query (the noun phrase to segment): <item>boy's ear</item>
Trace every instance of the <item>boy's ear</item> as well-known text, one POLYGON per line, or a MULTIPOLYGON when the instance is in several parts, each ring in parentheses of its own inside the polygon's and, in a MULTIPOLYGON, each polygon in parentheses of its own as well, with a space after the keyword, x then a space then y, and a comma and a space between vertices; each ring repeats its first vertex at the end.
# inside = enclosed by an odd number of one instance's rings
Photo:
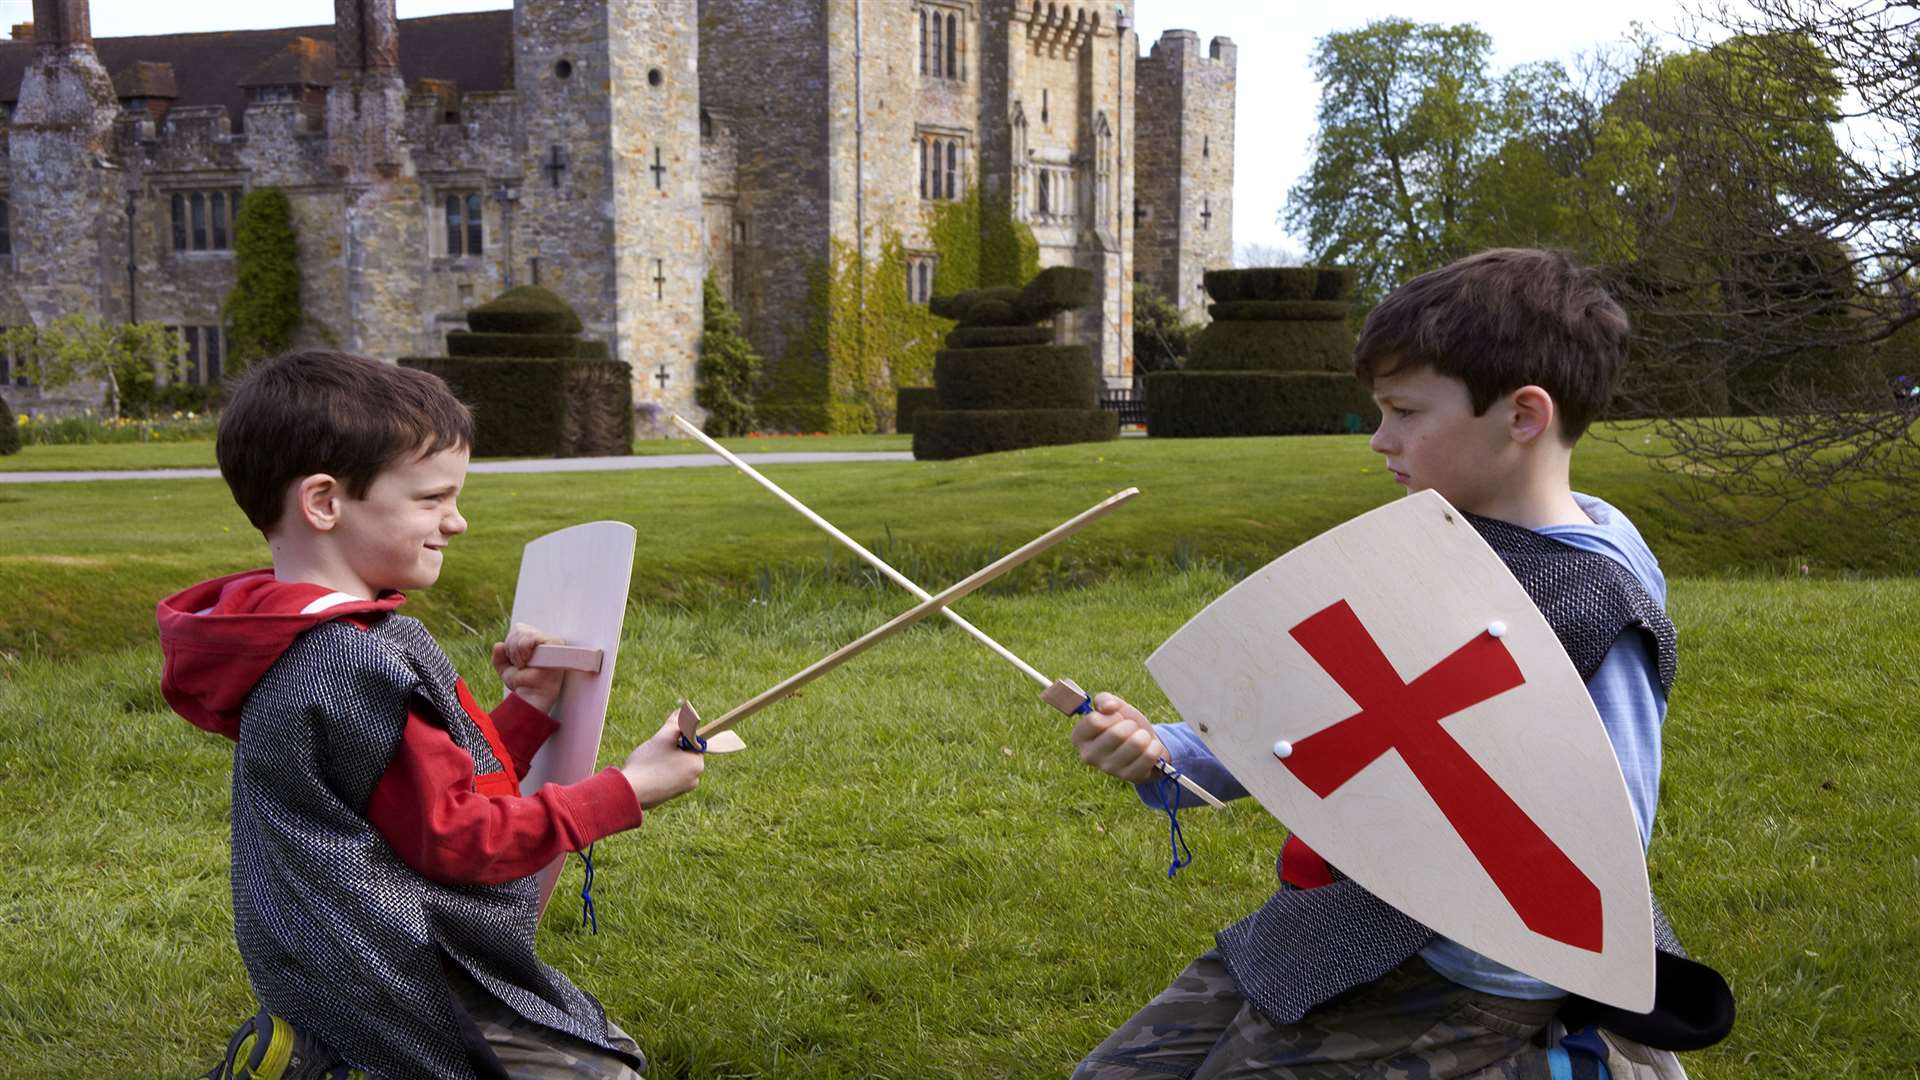
POLYGON ((1542 387, 1529 384, 1514 392, 1511 399, 1510 435, 1518 444, 1531 444, 1554 429, 1557 412, 1552 396, 1542 387))
POLYGON ((329 474, 319 473, 302 477, 293 485, 289 496, 293 503, 291 510, 313 530, 321 532, 331 531, 339 522, 341 505, 346 495, 344 484, 329 474))

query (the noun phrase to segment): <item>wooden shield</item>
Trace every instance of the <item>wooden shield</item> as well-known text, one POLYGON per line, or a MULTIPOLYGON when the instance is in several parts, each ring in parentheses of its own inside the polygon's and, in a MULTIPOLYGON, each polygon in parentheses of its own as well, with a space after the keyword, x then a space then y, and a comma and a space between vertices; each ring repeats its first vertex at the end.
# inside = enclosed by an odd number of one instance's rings
POLYGON ((1421 492, 1342 524, 1275 560, 1217 599, 1157 649, 1146 664, 1183 718, 1260 803, 1344 873, 1406 914, 1483 955, 1569 991, 1628 1010, 1647 1011, 1653 1004, 1654 948, 1644 855, 1617 759, 1580 676, 1527 593, 1471 525, 1437 493, 1421 492))
MULTIPOLYGON (((598 671, 568 670, 554 712, 559 728, 535 756, 520 788, 529 795, 548 783, 574 783, 594 774, 626 608, 636 541, 635 528, 623 522, 603 521, 575 526, 540 537, 524 546, 511 621, 537 627, 569 645, 601 651, 598 671)), ((543 911, 564 863, 563 856, 540 873, 543 911)))

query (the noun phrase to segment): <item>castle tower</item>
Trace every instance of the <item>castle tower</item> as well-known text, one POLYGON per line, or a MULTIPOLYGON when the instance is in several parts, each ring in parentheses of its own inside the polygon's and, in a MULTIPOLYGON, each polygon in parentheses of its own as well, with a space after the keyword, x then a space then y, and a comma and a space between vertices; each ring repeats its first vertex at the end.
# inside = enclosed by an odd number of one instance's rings
POLYGON ((109 76, 97 58, 92 42, 88 0, 34 0, 34 55, 23 76, 8 142, 14 245, 14 294, 20 310, 4 314, 42 325, 69 313, 107 318, 124 305, 124 292, 115 286, 123 274, 126 227, 122 211, 121 168, 111 157, 113 125, 119 108, 109 76))
POLYGON ((406 90, 399 72, 399 45, 395 0, 335 0, 335 76, 327 98, 327 162, 343 183, 346 270, 343 344, 350 350, 388 361, 413 352, 427 327, 423 287, 428 269, 420 241, 422 193, 403 136, 406 120, 406 90))
POLYGON ((1203 55, 1197 34, 1189 30, 1167 30, 1138 65, 1138 204, 1134 215, 1139 243, 1135 277, 1175 302, 1189 321, 1205 321, 1207 300, 1202 281, 1204 270, 1232 267, 1232 201, 1237 48, 1229 38, 1215 37, 1203 55))
POLYGON ((980 180, 984 194, 1010 197, 1015 219, 1030 225, 1039 244, 1041 266, 1072 265, 1093 271, 1099 296, 1095 306, 1059 320, 1065 338, 1092 346, 1103 378, 1110 384, 1124 382, 1131 374, 1132 261, 1136 238, 1125 211, 1133 202, 1135 50, 1132 43, 1133 2, 1025 4, 1019 0, 986 0, 982 4, 980 180))
POLYGON ((636 435, 665 433, 667 412, 698 416, 693 400, 702 314, 703 228, 698 64, 700 41, 697 0, 517 0, 514 11, 514 85, 520 96, 518 146, 525 177, 515 215, 515 246, 528 267, 515 280, 549 287, 576 308, 590 333, 606 339, 614 357, 630 364, 640 411, 636 435))

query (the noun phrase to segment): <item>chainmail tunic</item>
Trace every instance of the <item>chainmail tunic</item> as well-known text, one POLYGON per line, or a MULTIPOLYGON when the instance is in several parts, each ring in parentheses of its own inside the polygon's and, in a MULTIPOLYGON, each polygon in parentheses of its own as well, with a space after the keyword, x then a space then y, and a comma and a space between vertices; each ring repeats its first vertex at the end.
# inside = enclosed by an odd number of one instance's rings
POLYGON ((540 910, 537 880, 532 874, 500 885, 450 885, 428 880, 407 866, 363 816, 376 785, 397 751, 408 711, 441 725, 474 759, 477 776, 504 768, 458 701, 453 667, 417 619, 388 614, 368 630, 334 620, 306 632, 282 655, 245 702, 234 769, 232 806, 233 896, 236 935, 255 993, 270 1011, 313 1033, 352 1063, 382 1078, 503 1076, 497 1061, 473 1059, 471 1027, 449 989, 447 972, 453 964, 521 1017, 608 1050, 606 1016, 595 999, 538 959, 532 947, 540 910))
MULTIPOLYGON (((1258 911, 1215 935, 1220 954, 1244 997, 1271 1021, 1283 1024, 1298 1022, 1310 1009, 1344 992, 1377 979, 1421 951, 1436 933, 1335 871, 1335 883, 1305 890, 1284 884, 1258 911)), ((1591 680, 1619 635, 1633 629, 1648 635, 1663 688, 1670 692, 1677 669, 1675 629, 1669 618, 1629 570, 1607 556, 1580 550, 1528 529, 1470 514, 1467 519, 1507 565, 1545 617, 1584 680, 1591 680)), ((1653 904, 1655 945, 1660 951, 1686 955, 1657 900, 1653 904)))

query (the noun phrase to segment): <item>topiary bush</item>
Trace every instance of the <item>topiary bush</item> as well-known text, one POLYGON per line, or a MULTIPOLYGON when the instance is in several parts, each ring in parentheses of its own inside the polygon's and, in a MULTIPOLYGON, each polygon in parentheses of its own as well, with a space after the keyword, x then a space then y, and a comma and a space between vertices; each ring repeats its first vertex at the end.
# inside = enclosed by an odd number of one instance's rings
POLYGON ((1370 397, 1350 371, 1354 336, 1348 321, 1354 273, 1347 267, 1286 267, 1207 271, 1202 280, 1214 302, 1209 309, 1214 320, 1192 339, 1184 371, 1150 373, 1145 381, 1149 434, 1174 437, 1330 433, 1359 429, 1378 422, 1370 397))
POLYGON ((1354 337, 1345 319, 1304 321, 1215 321, 1202 330, 1191 343, 1185 370, 1268 370, 1350 371, 1354 337))
POLYGON ((939 408, 938 390, 934 387, 901 387, 896 392, 896 432, 902 434, 912 434, 914 430, 914 418, 921 411, 939 408))
POLYGON ((1150 373, 1145 377, 1149 432, 1156 437, 1206 437, 1317 434, 1371 430, 1378 425, 1379 413, 1369 394, 1351 374, 1320 372, 1200 372, 1190 371, 1150 373))
POLYGON ((515 457, 558 456, 564 437, 565 416, 564 391, 569 360, 552 358, 519 358, 409 357, 400 360, 400 365, 426 371, 445 380, 454 394, 471 407, 474 419, 474 457, 515 457))
POLYGON ((475 426, 474 456, 612 456, 632 453, 633 405, 630 368, 625 362, 610 360, 605 342, 578 339, 579 317, 551 291, 525 286, 469 311, 469 322, 476 330, 449 332, 447 357, 402 358, 400 364, 437 374, 473 409, 475 426))
POLYGON ((945 345, 949 349, 985 348, 1052 344, 1055 336, 1053 328, 1045 326, 962 326, 956 328, 946 336, 945 345))
POLYGON ((1097 409, 1099 378, 1089 346, 1027 346, 1023 347, 944 350, 936 357, 935 380, 941 410, 1069 409, 1097 409))
POLYGON ((745 435, 757 429, 751 391, 760 377, 761 359, 741 330, 740 321, 709 274, 703 282, 703 323, 695 400, 707 413, 702 429, 715 437, 745 435))
POLYGON ((1089 347, 1045 344, 996 344, 1008 340, 1028 340, 1032 331, 1052 332, 1032 324, 1091 302, 1095 293, 1092 273, 1081 268, 1055 267, 1041 272, 1022 289, 996 288, 976 289, 933 299, 932 311, 961 323, 948 337, 949 347, 937 353, 933 372, 939 408, 923 408, 913 415, 914 455, 921 459, 944 459, 1043 445, 1112 439, 1118 436, 1117 416, 1098 409, 1099 374, 1089 347))
POLYGON ((469 328, 476 333, 495 334, 536 334, 573 335, 582 332, 583 326, 576 312, 554 292, 539 286, 528 285, 513 288, 485 304, 469 309, 467 316, 469 328))
POLYGON ((233 254, 234 284, 225 299, 222 313, 227 345, 226 366, 229 373, 239 373, 254 361, 279 354, 289 346, 302 318, 298 245, 289 198, 277 187, 259 187, 245 194, 234 218, 233 254))
POLYGON ((1118 414, 1099 410, 923 410, 915 414, 913 453, 917 460, 944 460, 1042 446, 1113 440, 1118 437, 1118 414))
POLYGON ((0 395, 0 456, 10 455, 18 452, 21 448, 22 442, 18 423, 11 407, 4 397, 0 395))

